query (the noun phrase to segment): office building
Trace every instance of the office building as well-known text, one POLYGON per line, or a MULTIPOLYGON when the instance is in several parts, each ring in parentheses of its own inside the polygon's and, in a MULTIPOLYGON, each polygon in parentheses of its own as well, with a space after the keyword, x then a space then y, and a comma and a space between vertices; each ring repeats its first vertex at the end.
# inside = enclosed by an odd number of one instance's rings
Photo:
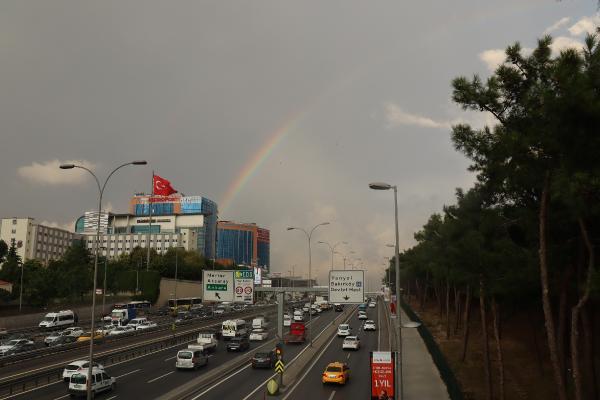
MULTIPOLYGON (((130 213, 124 214, 104 213, 100 214, 100 227, 101 235, 100 239, 101 253, 111 258, 130 253, 136 247, 147 248, 147 244, 160 254, 164 254, 170 247, 182 247, 189 251, 197 251, 207 258, 214 258, 216 250, 216 221, 218 217, 218 211, 216 203, 200 196, 153 196, 151 202, 148 195, 135 195, 130 202, 130 213)), ((97 212, 87 212, 76 221, 76 231, 85 234, 89 249, 93 249, 98 218, 97 212)))
POLYGON ((230 221, 219 221, 217 225, 217 261, 224 264, 244 265, 263 268, 262 269, 268 272, 270 265, 270 234, 269 230, 259 227, 253 223, 237 223, 230 221))
POLYGON ((42 225, 35 222, 34 218, 27 217, 25 218, 5 218, 0 221, 0 239, 4 241, 10 247, 13 242, 16 247, 17 253, 23 261, 35 259, 46 265, 49 261, 59 259, 64 255, 66 251, 73 243, 73 241, 82 239, 82 235, 77 234, 63 229, 42 225))

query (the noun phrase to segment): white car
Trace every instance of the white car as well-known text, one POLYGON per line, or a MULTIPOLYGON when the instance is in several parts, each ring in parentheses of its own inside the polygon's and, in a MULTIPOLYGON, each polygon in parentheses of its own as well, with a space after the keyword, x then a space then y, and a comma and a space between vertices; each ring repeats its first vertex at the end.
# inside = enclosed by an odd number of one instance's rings
MULTIPOLYGON (((94 398, 97 393, 113 390, 116 383, 116 379, 110 376, 102 369, 94 367, 92 370, 93 378, 91 387, 92 393, 92 398, 94 398)), ((87 376, 88 372, 87 369, 85 371, 77 372, 72 374, 69 380, 68 392, 72 396, 85 396, 87 389, 87 376)))
POLYGON ((254 329, 251 333, 249 337, 250 342, 251 341, 261 341, 267 339, 269 336, 269 332, 263 329, 254 329))
POLYGON ((294 322, 303 322, 304 320, 304 318, 302 314, 295 314, 293 318, 294 322))
POLYGON ((370 304, 369 302, 369 306, 370 308, 374 308, 376 307, 376 303, 375 302, 371 302, 370 304))
POLYGON ((376 330, 376 326, 374 321, 372 320, 368 320, 366 321, 365 322, 363 328, 364 331, 374 331, 376 330))
POLYGON ((225 312, 226 311, 222 308, 218 308, 213 311, 214 316, 215 315, 223 315, 225 312))
POLYGON ((148 322, 147 318, 142 317, 140 318, 134 318, 130 320, 127 324, 128 326, 132 326, 135 329, 137 329, 137 326, 144 323, 148 322))
POLYGON ((137 330, 143 330, 156 328, 158 326, 156 322, 149 321, 145 321, 145 322, 140 323, 134 328, 137 330))
MULTIPOLYGON (((71 376, 76 373, 80 373, 87 374, 87 371, 89 364, 88 360, 77 360, 70 363, 64 368, 62 376, 65 382, 69 382, 71 376)), ((97 368, 104 371, 104 367, 101 364, 95 363, 93 365, 95 370, 97 368)))
POLYGON ((357 336, 346 336, 344 339, 342 346, 343 351, 344 350, 349 349, 358 350, 360 347, 360 341, 357 336))
POLYGON ((132 326, 124 325, 126 326, 118 326, 116 327, 108 333, 108 336, 114 336, 130 334, 134 333, 136 329, 132 326))
POLYGON ((348 325, 350 324, 341 324, 338 326, 337 335, 339 337, 343 337, 348 336, 351 334, 351 330, 352 328, 348 325))
POLYGON ((84 332, 84 329, 80 327, 69 327, 69 328, 64 329, 62 333, 65 335, 77 337, 81 336, 84 332))
POLYGON ((360 320, 367 320, 368 318, 367 314, 366 313, 361 311, 360 313, 359 311, 358 318, 360 320))
POLYGON ((84 330, 80 327, 70 327, 60 332, 55 332, 51 334, 44 339, 44 345, 49 346, 58 340, 62 336, 69 336, 77 338, 83 334, 84 330))
POLYGON ((106 336, 113 330, 118 326, 111 324, 107 324, 97 329, 96 328, 96 332, 105 336, 106 336))
POLYGON ((291 327, 291 320, 292 320, 289 315, 285 315, 287 316, 284 316, 283 322, 283 326, 289 327, 290 325, 291 327))

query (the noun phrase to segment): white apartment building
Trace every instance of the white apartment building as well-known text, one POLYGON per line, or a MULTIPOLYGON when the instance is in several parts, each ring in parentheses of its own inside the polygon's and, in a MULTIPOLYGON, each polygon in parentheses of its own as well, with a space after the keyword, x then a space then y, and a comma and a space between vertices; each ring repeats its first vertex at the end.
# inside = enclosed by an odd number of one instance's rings
POLYGON ((74 240, 79 240, 83 236, 63 229, 41 225, 36 223, 34 218, 14 218, 4 218, 0 220, 0 239, 7 243, 9 247, 14 243, 17 249, 17 253, 23 261, 32 259, 36 259, 46 264, 51 260, 55 260, 61 258, 72 244, 74 240))

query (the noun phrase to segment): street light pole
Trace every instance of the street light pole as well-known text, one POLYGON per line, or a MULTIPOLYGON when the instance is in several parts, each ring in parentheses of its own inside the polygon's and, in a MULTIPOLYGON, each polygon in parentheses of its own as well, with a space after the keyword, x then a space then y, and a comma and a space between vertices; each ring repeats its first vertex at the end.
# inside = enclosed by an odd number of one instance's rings
POLYGON ((104 261, 104 271, 103 288, 102 307, 102 314, 104 317, 105 313, 105 298, 106 294, 107 278, 107 264, 108 250, 104 261))
POLYGON ((90 173, 96 182, 99 192, 97 221, 95 247, 94 245, 94 262, 93 285, 92 298, 91 321, 90 337, 89 356, 89 367, 88 367, 86 388, 87 394, 87 400, 92 400, 91 384, 91 380, 93 365, 93 350, 95 322, 96 293, 98 265, 98 255, 100 244, 99 238, 100 236, 100 218, 102 210, 102 200, 104 191, 109 180, 114 173, 123 167, 130 165, 146 165, 147 161, 141 160, 125 163, 120 165, 111 171, 102 185, 96 175, 91 170, 86 167, 74 164, 64 164, 60 165, 59 169, 72 169, 77 168, 82 169, 90 173))
POLYGON ((19 304, 19 313, 21 312, 22 308, 22 303, 23 285, 23 281, 24 267, 24 263, 22 262, 20 262, 21 271, 20 278, 20 285, 19 304))
POLYGON ((338 245, 343 244, 348 244, 348 243, 344 241, 340 242, 337 243, 332 246, 329 242, 322 241, 318 241, 317 243, 324 244, 328 246, 331 252, 331 270, 333 270, 334 259, 335 249, 338 245))
POLYGON ((386 190, 393 189, 394 195, 394 206, 395 228, 395 266, 396 298, 396 312, 397 334, 398 342, 397 346, 398 356, 398 371, 399 379, 396 380, 399 382, 399 387, 396 391, 400 394, 396 397, 399 399, 403 399, 403 385, 402 380, 403 376, 402 371, 402 327, 401 320, 400 297, 400 278, 399 255, 399 240, 398 217, 397 186, 380 182, 377 182, 368 184, 370 188, 376 190, 386 190))
MULTIPOLYGON (((312 288, 311 271, 312 266, 311 253, 311 238, 314 231, 320 226, 329 225, 329 222, 324 222, 319 224, 318 224, 311 229, 310 234, 305 230, 301 228, 295 227, 288 227, 287 230, 299 230, 305 233, 308 241, 309 260, 308 277, 308 284, 309 288, 312 288)), ((308 328, 309 335, 310 347, 314 346, 313 345, 312 328, 311 321, 312 323, 312 293, 309 292, 309 301, 310 305, 309 310, 309 330, 308 328)))

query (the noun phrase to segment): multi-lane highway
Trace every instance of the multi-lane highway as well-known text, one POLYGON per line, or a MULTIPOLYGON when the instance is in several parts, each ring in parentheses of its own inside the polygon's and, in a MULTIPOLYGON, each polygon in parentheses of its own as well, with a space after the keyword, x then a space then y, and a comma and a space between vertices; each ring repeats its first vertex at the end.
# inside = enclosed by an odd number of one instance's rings
MULTIPOLYGON (((152 399, 173 394, 187 383, 239 357, 247 359, 247 363, 189 394, 185 393, 185 398, 190 400, 213 399, 232 399, 251 400, 264 398, 266 383, 274 374, 274 370, 264 369, 253 369, 250 364, 250 359, 256 351, 273 349, 273 341, 269 340, 263 342, 251 342, 251 349, 242 353, 230 353, 226 351, 226 342, 220 341, 216 352, 210 355, 208 365, 195 371, 177 371, 174 366, 177 351, 188 346, 186 343, 180 343, 115 363, 106 367, 107 373, 117 378, 117 386, 114 391, 97 396, 103 399, 128 399, 143 398, 152 399)), ((347 399, 368 396, 370 387, 369 372, 369 351, 378 349, 381 341, 379 331, 380 323, 379 308, 368 308, 369 319, 375 320, 378 330, 374 332, 365 332, 361 329, 364 321, 359 321, 354 307, 348 317, 344 314, 330 310, 313 317, 311 326, 314 337, 318 336, 329 326, 348 321, 361 339, 361 348, 357 351, 344 351, 341 347, 343 339, 336 336, 326 338, 325 348, 312 359, 298 378, 295 385, 291 386, 283 397, 291 400, 310 399, 347 399), (351 379, 344 388, 321 384, 321 375, 326 365, 333 361, 347 362, 351 369, 351 379)), ((66 385, 60 382, 52 382, 24 393, 2 398, 20 400, 30 399, 53 400, 68 398, 66 385)), ((284 358, 287 364, 298 355, 306 345, 284 345, 284 358)), ((271 338, 274 338, 275 325, 270 328, 271 338)), ((216 321, 212 329, 217 328, 221 323, 216 321)), ((271 320, 275 319, 270 310, 271 320)))
POLYGON ((376 308, 367 308, 368 318, 374 320, 377 327, 377 331, 362 331, 364 320, 359 320, 356 312, 352 314, 348 322, 352 328, 352 335, 356 334, 360 338, 361 346, 359 350, 342 350, 343 338, 334 336, 329 340, 326 346, 306 368, 305 371, 283 397, 284 400, 303 400, 307 399, 342 400, 365 399, 370 397, 370 369, 369 352, 378 350, 385 340, 387 342, 387 332, 381 336, 381 321, 379 309, 382 305, 380 301, 376 308), (350 379, 346 385, 339 385, 323 384, 321 380, 323 372, 330 362, 343 362, 348 364, 350 368, 350 379))

